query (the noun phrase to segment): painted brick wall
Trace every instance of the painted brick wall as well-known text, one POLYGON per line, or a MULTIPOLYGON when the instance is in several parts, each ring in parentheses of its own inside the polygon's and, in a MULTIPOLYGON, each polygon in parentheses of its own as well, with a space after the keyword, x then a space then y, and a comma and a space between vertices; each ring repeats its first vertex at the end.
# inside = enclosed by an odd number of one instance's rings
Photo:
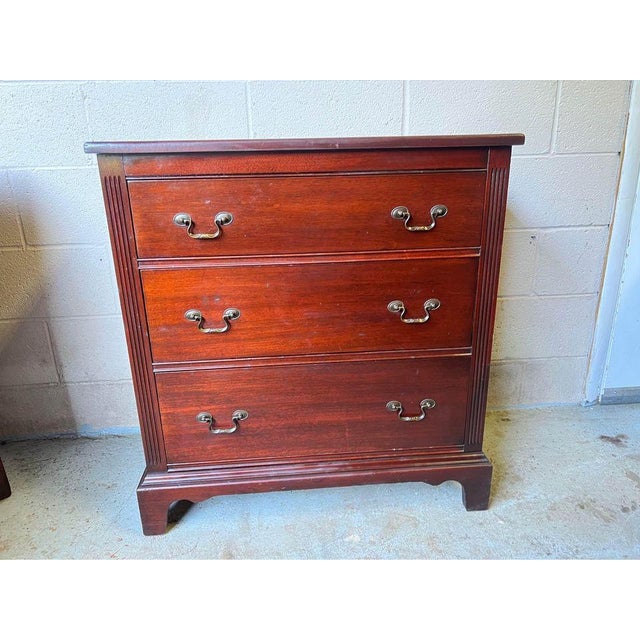
POLYGON ((69 433, 93 433, 135 427, 137 420, 95 157, 84 155, 82 145, 87 140, 403 135, 505 132, 525 132, 527 145, 514 149, 489 403, 495 407, 581 402, 612 213, 631 83, 624 81, 529 81, 117 82, 3 82, 0 91, 0 439, 69 433))

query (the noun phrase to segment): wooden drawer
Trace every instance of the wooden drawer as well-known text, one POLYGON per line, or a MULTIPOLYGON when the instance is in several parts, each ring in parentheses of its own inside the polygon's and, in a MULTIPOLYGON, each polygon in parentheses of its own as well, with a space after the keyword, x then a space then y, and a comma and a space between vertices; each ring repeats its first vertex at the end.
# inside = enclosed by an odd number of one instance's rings
POLYGON ((193 361, 244 357, 408 349, 466 348, 471 346, 473 308, 477 274, 477 258, 425 258, 404 260, 397 258, 351 261, 311 261, 304 263, 234 264, 223 262, 214 267, 144 270, 142 275, 154 362, 193 361), (202 329, 224 327, 223 312, 234 308, 240 311, 240 318, 228 321, 229 329, 223 333, 201 333, 196 322, 184 318, 187 311, 198 310, 204 318, 202 329), (429 320, 423 323, 404 323, 399 313, 388 310, 388 304, 398 299, 405 304, 405 319, 426 318, 425 302, 432 299, 440 300, 439 308, 429 311, 429 320))
POLYGON ((128 184, 139 258, 326 253, 365 250, 388 250, 479 246, 486 173, 482 171, 403 174, 240 177, 133 181, 128 184), (429 212, 436 205, 446 205, 447 212, 429 232, 411 232, 405 229, 403 220, 390 217, 394 207, 405 206, 411 213, 410 225, 426 226, 430 221, 429 212), (187 227, 174 225, 175 214, 187 213, 193 221, 192 233, 216 233, 214 218, 219 212, 230 212, 234 221, 221 227, 221 235, 214 239, 194 239, 188 236, 187 227))
POLYGON ((284 459, 308 456, 384 451, 397 452, 411 449, 462 444, 464 437, 470 357, 459 356, 446 358, 433 357, 377 362, 326 362, 314 364, 252 367, 156 374, 163 430, 168 463, 215 463, 269 458, 284 459), (239 410, 247 411, 247 418, 237 422, 237 429, 232 433, 212 434, 208 423, 197 420, 196 416, 202 412, 209 413, 215 421, 214 428, 233 429, 232 413, 239 410), (398 412, 389 411, 386 404, 391 401, 402 403, 402 417, 425 417, 418 421, 401 421, 398 412), (420 402, 427 399, 436 401, 434 408, 420 409, 420 402))

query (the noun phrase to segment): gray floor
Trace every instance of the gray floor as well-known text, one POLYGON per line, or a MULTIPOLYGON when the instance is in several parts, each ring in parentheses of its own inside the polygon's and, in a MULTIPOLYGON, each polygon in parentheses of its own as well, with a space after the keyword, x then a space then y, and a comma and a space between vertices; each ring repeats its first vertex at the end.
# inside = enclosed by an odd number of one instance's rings
POLYGON ((164 536, 144 537, 141 532, 134 490, 144 465, 139 436, 48 440, 7 443, 0 450, 14 494, 0 503, 0 558, 27 559, 193 558, 230 559, 465 558, 519 559, 524 558, 640 558, 640 405, 584 407, 563 407, 495 412, 488 415, 484 449, 495 464, 491 506, 486 512, 466 512, 462 506, 460 485, 451 481, 436 487, 418 483, 368 486, 218 497, 193 506, 164 536))

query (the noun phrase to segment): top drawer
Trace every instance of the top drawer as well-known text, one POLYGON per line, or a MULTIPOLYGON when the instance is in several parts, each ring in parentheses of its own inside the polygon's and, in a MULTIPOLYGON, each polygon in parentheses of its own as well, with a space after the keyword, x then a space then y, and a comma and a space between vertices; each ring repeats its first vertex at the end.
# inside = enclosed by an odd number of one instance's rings
POLYGON ((304 176, 259 176, 129 181, 129 190, 139 258, 263 255, 444 248, 479 246, 486 173, 482 171, 450 172, 304 176), (430 227, 432 221, 430 212, 437 204, 446 207, 446 216, 435 218, 435 225, 428 231, 410 231, 405 227, 430 227), (232 222, 217 226, 214 219, 221 211, 231 214, 232 222), (412 215, 408 221, 390 214, 397 207, 404 207, 412 215), (174 217, 185 213, 192 225, 176 225, 174 217), (218 235, 213 238, 192 238, 197 234, 218 235))

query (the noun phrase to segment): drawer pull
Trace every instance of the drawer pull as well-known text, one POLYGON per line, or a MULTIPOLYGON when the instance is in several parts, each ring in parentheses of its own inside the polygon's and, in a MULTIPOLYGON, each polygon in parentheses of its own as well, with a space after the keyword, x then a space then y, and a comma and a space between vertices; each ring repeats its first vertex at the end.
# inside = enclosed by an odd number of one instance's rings
POLYGON ((197 422, 209 423, 209 429, 212 434, 226 434, 235 432, 239 426, 239 422, 248 418, 248 412, 244 410, 237 410, 233 412, 232 417, 233 426, 229 428, 214 428, 215 420, 210 412, 201 412, 196 417, 197 422))
POLYGON ((425 317, 421 318, 405 318, 404 315, 406 311, 403 301, 397 300, 393 301, 388 304, 387 308, 390 312, 399 313, 402 322, 411 324, 416 323, 426 323, 430 318, 430 312, 439 308, 441 303, 437 298, 431 298, 424 302, 425 317))
POLYGON ((437 218, 443 217, 447 214, 448 210, 445 205, 439 204, 432 207, 429 213, 431 220, 430 224, 423 226, 409 226, 411 215, 407 207, 401 206, 395 207, 391 212, 391 217, 395 219, 404 220, 404 225, 406 229, 412 232, 419 231, 429 231, 435 228, 437 218))
POLYGON ((198 323, 198 327, 199 331, 209 334, 210 333, 225 333, 230 327, 230 321, 238 319, 240 316, 240 311, 235 308, 229 308, 224 311, 222 318, 225 324, 223 327, 215 328, 205 328, 203 327, 205 319, 200 311, 192 309, 185 312, 184 316, 187 320, 198 323))
POLYGON ((435 401, 431 399, 423 399, 420 403, 421 412, 420 415, 414 416, 403 416, 402 414, 404 410, 402 404, 398 401, 389 401, 386 406, 386 409, 390 412, 398 412, 398 418, 403 421, 420 421, 424 419, 426 415, 425 410, 433 409, 436 405, 435 401))
POLYGON ((214 234, 196 233, 191 232, 194 224, 190 215, 186 213, 179 213, 174 216, 173 223, 178 226, 185 227, 187 232, 188 236, 194 239, 214 239, 219 237, 222 232, 222 226, 231 224, 233 221, 233 215, 228 212, 219 212, 214 219, 216 230, 214 234))

